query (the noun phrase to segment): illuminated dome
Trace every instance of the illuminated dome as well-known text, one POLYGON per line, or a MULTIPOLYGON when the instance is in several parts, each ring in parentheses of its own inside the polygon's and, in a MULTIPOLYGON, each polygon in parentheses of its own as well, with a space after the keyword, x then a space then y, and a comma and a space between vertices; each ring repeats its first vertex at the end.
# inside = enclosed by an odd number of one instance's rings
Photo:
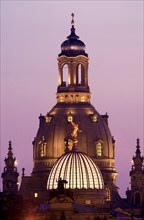
POLYGON ((89 156, 100 169, 102 173, 105 183, 112 182, 115 184, 117 173, 115 167, 115 141, 110 131, 108 123, 108 114, 101 115, 91 103, 91 94, 88 79, 88 71, 89 61, 88 54, 85 53, 85 46, 84 44, 75 33, 74 22, 72 18, 71 33, 66 41, 63 42, 61 46, 61 53, 58 58, 58 84, 56 96, 57 102, 53 108, 44 115, 40 114, 39 121, 39 128, 33 142, 33 153, 34 165, 32 175, 38 176, 42 175, 45 179, 45 184, 47 184, 47 179, 55 162, 61 157, 65 150, 65 147, 63 142, 64 138, 68 136, 72 129, 70 121, 74 121, 82 131, 78 137, 79 146, 79 150, 89 156))
POLYGON ((90 189, 88 188, 95 189, 103 189, 104 187, 103 178, 101 173, 99 169, 90 157, 86 155, 86 154, 76 150, 71 150, 71 151, 67 153, 62 155, 55 163, 53 166, 48 178, 47 187, 49 189, 56 189, 57 187, 57 181, 60 177, 68 182, 65 187, 67 188, 76 189, 90 189))
POLYGON ((69 40, 65 40, 61 45, 61 54, 58 55, 61 56, 63 55, 73 57, 71 56, 83 55, 88 56, 85 52, 85 44, 80 40, 79 39, 79 35, 78 37, 75 33, 74 22, 74 14, 72 14, 72 20, 71 25, 72 25, 71 29, 71 33, 70 34, 67 38, 69 40))

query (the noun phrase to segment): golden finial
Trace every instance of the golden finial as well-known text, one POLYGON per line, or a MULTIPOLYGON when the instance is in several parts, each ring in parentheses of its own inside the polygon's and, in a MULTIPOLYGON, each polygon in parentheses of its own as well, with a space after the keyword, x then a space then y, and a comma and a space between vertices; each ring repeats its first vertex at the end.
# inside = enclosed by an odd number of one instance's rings
POLYGON ((71 14, 72 18, 71 25, 74 26, 74 13, 71 14))

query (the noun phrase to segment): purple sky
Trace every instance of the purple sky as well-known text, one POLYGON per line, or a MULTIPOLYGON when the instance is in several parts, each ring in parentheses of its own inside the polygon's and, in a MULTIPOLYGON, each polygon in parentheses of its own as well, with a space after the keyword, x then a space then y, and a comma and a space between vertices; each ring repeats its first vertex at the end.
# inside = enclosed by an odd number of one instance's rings
POLYGON ((31 173, 33 164, 32 159, 32 142, 37 133, 39 123, 38 118, 40 113, 45 114, 56 104, 56 98, 55 94, 58 83, 58 79, 57 56, 60 52, 60 45, 70 33, 71 12, 75 12, 75 21, 76 33, 86 45, 86 51, 89 55, 89 83, 92 94, 92 98, 91 102, 101 115, 108 112, 109 116, 109 126, 112 133, 116 140, 116 167, 119 174, 117 180, 117 185, 120 189, 120 194, 124 197, 126 188, 129 187, 129 172, 131 168, 131 158, 135 154, 136 138, 140 138, 141 151, 143 152, 143 37, 142 33, 143 23, 143 1, 1 1, 1 107, 1 171, 4 165, 3 160, 7 153, 8 145, 8 141, 12 140, 14 154, 18 161, 18 170, 21 177, 21 169, 25 166, 27 176, 31 173))

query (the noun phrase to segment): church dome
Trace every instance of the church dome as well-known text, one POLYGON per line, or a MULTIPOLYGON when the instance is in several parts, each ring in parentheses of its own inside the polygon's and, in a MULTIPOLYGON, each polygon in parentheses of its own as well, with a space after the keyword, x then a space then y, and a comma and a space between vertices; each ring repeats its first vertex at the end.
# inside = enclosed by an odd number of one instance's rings
POLYGON ((71 25, 72 23, 71 31, 70 35, 66 38, 69 40, 65 40, 61 45, 61 53, 58 55, 61 56, 63 55, 72 57, 74 56, 81 55, 89 56, 85 53, 85 44, 80 40, 79 39, 79 35, 78 37, 75 33, 74 22, 73 17, 74 19, 74 14, 72 14, 72 20, 71 25))
POLYGON ((80 50, 84 51, 85 49, 85 45, 82 41, 77 38, 80 38, 76 35, 74 30, 76 29, 72 28, 71 34, 67 37, 69 39, 65 41, 61 44, 61 47, 62 51, 67 50, 80 50))
POLYGON ((76 189, 90 189, 88 188, 95 189, 102 189, 104 188, 104 184, 103 179, 101 172, 97 166, 89 156, 84 153, 74 149, 69 152, 65 154, 64 154, 57 160, 53 166, 48 178, 47 187, 49 189, 56 189, 58 184, 57 182, 59 178, 63 178, 62 179, 67 181, 68 182, 65 187, 67 188, 76 189))
POLYGON ((49 173, 53 165, 57 159, 63 154, 65 149, 63 141, 66 136, 71 132, 71 125, 68 121, 72 118, 79 126, 82 131, 78 136, 79 146, 79 150, 83 152, 87 155, 91 157, 95 163, 99 166, 101 170, 112 171, 113 173, 115 169, 114 164, 114 146, 112 136, 109 129, 106 119, 107 115, 103 116, 99 114, 93 106, 89 103, 57 103, 48 114, 44 116, 42 115, 39 117, 40 121, 40 125, 35 139, 33 143, 34 145, 34 164, 33 173, 41 173, 45 172, 49 173), (101 152, 98 151, 101 150, 101 152))
POLYGON ((88 71, 89 59, 85 51, 85 44, 77 38, 80 38, 75 33, 74 22, 72 19, 72 24, 71 33, 66 41, 62 42, 62 51, 58 58, 58 84, 56 97, 57 101, 56 105, 45 115, 40 114, 39 121, 39 128, 33 142, 34 154, 34 165, 32 175, 43 175, 48 176, 55 162, 65 151, 65 147, 63 143, 64 138, 68 136, 72 129, 70 121, 74 121, 79 127, 82 132, 78 135, 79 150, 92 158, 94 162, 101 170, 105 182, 112 181, 115 183, 116 175, 117 175, 115 167, 115 142, 108 125, 108 114, 103 115, 99 114, 95 107, 90 103, 91 95, 88 82, 88 71))

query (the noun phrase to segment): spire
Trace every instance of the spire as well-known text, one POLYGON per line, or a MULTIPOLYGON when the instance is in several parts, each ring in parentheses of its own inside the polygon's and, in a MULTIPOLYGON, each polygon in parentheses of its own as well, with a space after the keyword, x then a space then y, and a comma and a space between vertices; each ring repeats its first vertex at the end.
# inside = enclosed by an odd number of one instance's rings
POLYGON ((138 137, 136 140, 137 144, 137 147, 140 147, 139 144, 140 143, 140 139, 138 137))
POLYGON ((143 163, 144 159, 142 155, 141 157, 140 144, 140 140, 138 137, 136 140, 136 145, 137 143, 136 147, 135 156, 133 156, 133 162, 132 171, 137 170, 142 171, 144 168, 143 163))
POLYGON ((74 13, 71 14, 72 18, 71 25, 74 26, 74 13))
POLYGON ((13 142, 9 141, 8 154, 7 152, 8 157, 6 159, 5 157, 5 162, 7 170, 8 171, 9 169, 9 172, 14 172, 12 171, 16 169, 15 164, 16 159, 17 158, 13 157, 12 147, 12 143, 13 142))
POLYGON ((67 38, 70 40, 74 39, 78 39, 80 37, 75 34, 74 20, 74 13, 72 13, 71 16, 72 16, 71 25, 71 32, 69 36, 67 38))
MULTIPOLYGON (((9 141, 8 154, 7 153, 8 156, 7 161, 9 159, 13 159, 12 147, 12 143, 13 142, 9 141)), ((15 162, 15 157, 14 160, 15 162)), ((6 159, 5 160, 6 162, 6 159)))
POLYGON ((12 143, 13 142, 9 141, 9 146, 8 150, 11 151, 12 149, 12 143))
POLYGON ((15 194, 18 190, 18 179, 19 173, 17 171, 17 167, 15 165, 16 158, 14 157, 13 156, 12 147, 12 143, 13 142, 9 141, 8 153, 6 154, 8 155, 6 159, 5 157, 5 165, 4 170, 1 177, 3 178, 3 191, 6 192, 4 191, 11 192, 15 192, 15 194))
POLYGON ((137 145, 136 146, 136 152, 135 152, 137 156, 140 156, 141 153, 140 148, 140 139, 138 137, 136 140, 137 145))
POLYGON ((89 54, 85 53, 85 44, 80 40, 79 39, 79 35, 78 37, 75 33, 75 28, 74 23, 75 25, 74 18, 74 13, 72 13, 71 16, 72 16, 71 25, 70 35, 66 38, 68 39, 64 41, 61 45, 61 53, 58 55, 60 56, 64 55, 68 57, 75 57, 79 55, 83 55, 87 57, 89 56, 87 55, 89 54))

